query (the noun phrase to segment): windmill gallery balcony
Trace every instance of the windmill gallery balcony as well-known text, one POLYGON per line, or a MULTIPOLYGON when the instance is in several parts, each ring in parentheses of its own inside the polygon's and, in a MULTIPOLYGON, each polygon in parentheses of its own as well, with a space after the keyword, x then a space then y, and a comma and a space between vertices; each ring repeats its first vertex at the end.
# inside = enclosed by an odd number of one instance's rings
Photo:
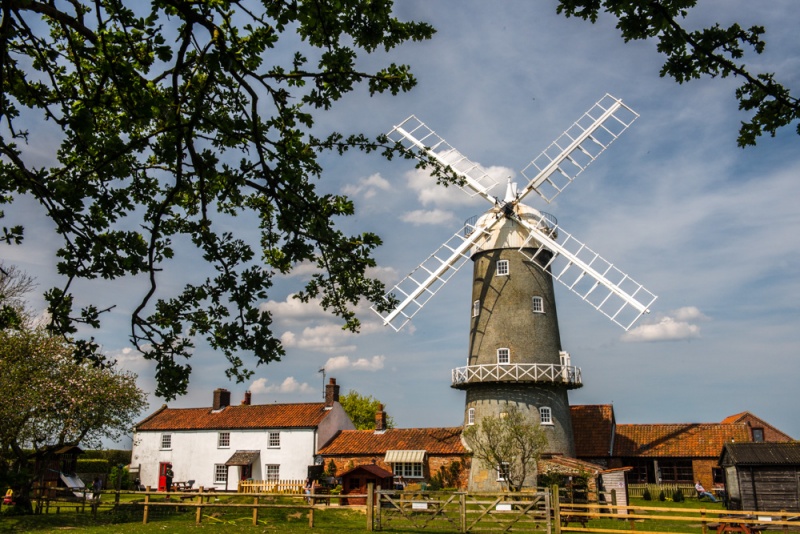
POLYGON ((551 383, 555 385, 563 385, 570 389, 574 389, 582 387, 581 371, 579 367, 554 364, 525 363, 527 364, 487 364, 467 366, 451 370, 451 388, 463 389, 471 384, 502 382, 538 383, 551 383))

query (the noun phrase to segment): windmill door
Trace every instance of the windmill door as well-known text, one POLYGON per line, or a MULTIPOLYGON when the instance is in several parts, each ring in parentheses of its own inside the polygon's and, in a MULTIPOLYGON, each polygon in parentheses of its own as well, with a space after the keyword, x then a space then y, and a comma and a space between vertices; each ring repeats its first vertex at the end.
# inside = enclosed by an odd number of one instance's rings
POLYGON ((171 462, 159 462, 158 479, 158 491, 167 491, 166 473, 167 469, 171 462))

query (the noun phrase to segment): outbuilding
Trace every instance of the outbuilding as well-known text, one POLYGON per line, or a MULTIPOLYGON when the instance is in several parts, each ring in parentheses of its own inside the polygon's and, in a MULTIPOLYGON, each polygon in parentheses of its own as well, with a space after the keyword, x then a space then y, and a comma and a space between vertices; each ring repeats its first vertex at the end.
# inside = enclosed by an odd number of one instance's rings
POLYGON ((783 510, 793 512, 800 512, 800 442, 770 443, 726 443, 723 448, 719 463, 724 470, 726 491, 730 509, 777 512, 783 510))

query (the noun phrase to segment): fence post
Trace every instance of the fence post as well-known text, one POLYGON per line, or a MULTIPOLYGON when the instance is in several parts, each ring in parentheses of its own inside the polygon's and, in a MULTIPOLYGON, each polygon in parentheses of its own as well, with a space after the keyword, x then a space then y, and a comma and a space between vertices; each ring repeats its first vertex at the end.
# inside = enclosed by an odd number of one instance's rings
POLYGON ((560 498, 559 489, 557 485, 552 485, 550 488, 553 513, 553 518, 554 530, 555 534, 561 534, 560 504, 560 498))
POLYGON ((467 530, 467 522, 466 499, 466 493, 462 492, 459 497, 460 532, 465 533, 467 530))
POLYGON ((617 494, 616 489, 611 489, 610 493, 611 497, 611 503, 612 507, 611 510, 613 515, 619 515, 619 511, 617 508, 617 494))
POLYGON ((146 485, 146 491, 144 503, 143 520, 143 524, 148 524, 149 507, 147 503, 149 504, 151 487, 146 485))
POLYGON ((201 523, 202 515, 203 492, 204 490, 203 486, 198 487, 198 495, 197 499, 198 505, 196 509, 196 525, 199 525, 201 523))
POLYGON ((368 482, 367 487, 366 509, 367 521, 367 531, 373 531, 374 529, 373 519, 374 519, 374 482, 368 482))
POLYGON ((254 507, 253 511, 252 522, 253 526, 257 526, 258 520, 258 515, 259 509, 257 505, 259 504, 259 497, 255 496, 253 501, 255 506, 254 507))

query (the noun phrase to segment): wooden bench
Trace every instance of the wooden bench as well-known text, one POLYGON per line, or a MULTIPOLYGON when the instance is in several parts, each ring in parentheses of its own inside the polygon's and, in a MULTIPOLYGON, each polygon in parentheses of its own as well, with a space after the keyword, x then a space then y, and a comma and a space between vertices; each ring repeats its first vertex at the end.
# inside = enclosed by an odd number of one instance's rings
POLYGON ((319 495, 323 495, 327 496, 330 495, 330 489, 326 487, 314 487, 313 492, 311 498, 311 503, 316 504, 320 502, 324 503, 326 506, 330 504, 330 497, 318 497, 319 495))

